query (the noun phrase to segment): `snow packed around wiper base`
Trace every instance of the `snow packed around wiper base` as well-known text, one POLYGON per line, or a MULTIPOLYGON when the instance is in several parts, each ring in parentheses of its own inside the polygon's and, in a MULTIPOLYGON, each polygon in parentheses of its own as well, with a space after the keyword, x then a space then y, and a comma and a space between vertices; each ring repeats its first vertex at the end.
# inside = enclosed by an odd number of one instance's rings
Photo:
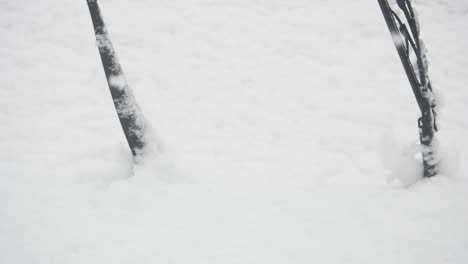
POLYGON ((125 75, 111 80, 115 86, 128 84, 145 118, 147 151, 143 160, 135 164, 118 119, 104 74, 86 1, 65 0, 15 1, 0 0, 0 207, 0 264, 170 263, 174 264, 295 263, 468 264, 468 118, 468 34, 468 2, 464 0, 412 0, 414 7, 418 12, 421 34, 428 52, 429 72, 438 106, 440 174, 430 179, 422 179, 421 151, 417 123, 420 113, 377 1, 181 0, 99 0, 109 34, 125 75))

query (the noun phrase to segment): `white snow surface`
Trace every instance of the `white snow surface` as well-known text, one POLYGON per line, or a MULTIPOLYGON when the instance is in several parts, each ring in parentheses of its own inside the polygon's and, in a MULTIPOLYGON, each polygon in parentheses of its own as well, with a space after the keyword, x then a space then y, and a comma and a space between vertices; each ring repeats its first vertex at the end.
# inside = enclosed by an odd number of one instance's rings
POLYGON ((86 1, 66 0, 0 0, 0 264, 46 264, 159 263, 182 264, 277 263, 468 264, 468 33, 468 0, 413 0, 420 16, 421 34, 429 52, 430 76, 439 101, 440 152, 444 165, 440 176, 426 180, 420 178, 417 121, 419 111, 377 2, 366 0, 342 1, 294 0, 103 0, 99 2, 115 48, 134 94, 152 130, 152 151, 141 164, 134 167, 110 97, 96 45, 86 1))

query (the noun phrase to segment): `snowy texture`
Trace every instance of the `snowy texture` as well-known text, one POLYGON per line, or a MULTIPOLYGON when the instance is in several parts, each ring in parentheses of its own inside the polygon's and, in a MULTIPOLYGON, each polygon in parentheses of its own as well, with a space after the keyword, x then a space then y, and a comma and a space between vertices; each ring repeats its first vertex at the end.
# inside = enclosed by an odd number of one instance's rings
POLYGON ((133 169, 131 157, 114 110, 94 40, 94 33, 85 1, 68 0, 18 1, 0 0, 0 68, 2 72, 0 98, 0 264, 178 263, 183 264, 275 263, 466 264, 468 259, 468 138, 468 76, 466 72, 468 65, 468 2, 464 0, 414 0, 431 64, 430 75, 438 93, 443 93, 444 106, 439 113, 443 174, 429 180, 418 180, 420 161, 417 152, 419 110, 376 1, 253 0, 142 0, 138 1, 100 0, 101 8, 127 78, 149 124, 156 129, 162 148, 133 169))
MULTIPOLYGON (((102 48, 109 49, 107 50, 112 50, 112 45, 107 35, 107 33, 105 34, 97 34, 96 37, 96 46, 101 49, 102 48)), ((108 30, 103 29, 106 31, 108 30)))
POLYGON ((111 86, 116 89, 121 90, 127 89, 128 85, 124 74, 120 74, 116 75, 112 75, 110 76, 108 81, 111 86))

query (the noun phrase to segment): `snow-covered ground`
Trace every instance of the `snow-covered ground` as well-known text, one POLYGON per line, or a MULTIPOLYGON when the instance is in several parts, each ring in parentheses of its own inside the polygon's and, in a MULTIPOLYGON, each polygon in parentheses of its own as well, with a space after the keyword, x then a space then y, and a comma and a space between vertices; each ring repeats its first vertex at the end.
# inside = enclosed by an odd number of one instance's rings
POLYGON ((240 263, 314 263, 463 264, 468 263, 468 81, 468 0, 413 0, 420 15, 422 34, 429 52, 431 79, 441 101, 439 138, 444 166, 442 174, 432 179, 420 181, 420 162, 415 159, 418 141, 417 127, 418 109, 377 2, 368 0, 340 1, 299 0, 101 0, 100 4, 118 55, 130 84, 152 130, 153 153, 139 166, 132 168, 132 160, 111 101, 95 42, 86 0, 0 0, 0 264, 126 263, 217 264, 240 263))

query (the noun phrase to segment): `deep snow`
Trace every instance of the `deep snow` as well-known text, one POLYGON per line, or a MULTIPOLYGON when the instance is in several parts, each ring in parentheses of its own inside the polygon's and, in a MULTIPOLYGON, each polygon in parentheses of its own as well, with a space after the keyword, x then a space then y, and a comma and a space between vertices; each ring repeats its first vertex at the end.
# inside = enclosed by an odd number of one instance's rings
POLYGON ((429 180, 420 180, 420 164, 415 158, 418 140, 417 128, 418 108, 376 1, 260 0, 142 0, 138 1, 104 0, 99 1, 116 50, 130 84, 152 130, 153 151, 140 166, 132 168, 131 157, 112 104, 96 46, 91 22, 85 1, 68 0, 16 1, 0 0, 0 124, 0 263, 10 264, 117 263, 336 263, 463 264, 468 262, 468 168, 466 164, 468 157, 468 74, 468 2, 464 0, 413 0, 420 15, 423 38, 429 51, 431 80, 441 102, 439 139, 444 166, 442 175, 429 180))

